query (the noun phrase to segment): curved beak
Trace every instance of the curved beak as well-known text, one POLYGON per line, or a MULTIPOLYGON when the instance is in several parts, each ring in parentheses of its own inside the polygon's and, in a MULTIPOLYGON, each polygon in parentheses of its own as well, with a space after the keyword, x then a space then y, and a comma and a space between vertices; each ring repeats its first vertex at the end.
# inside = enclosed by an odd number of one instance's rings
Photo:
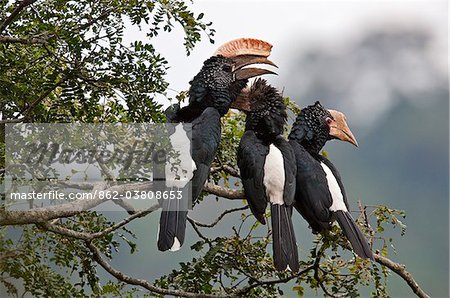
POLYGON ((248 79, 254 77, 266 74, 276 74, 275 72, 268 70, 260 68, 243 68, 246 66, 254 64, 267 64, 272 66, 277 67, 277 65, 265 57, 256 55, 240 55, 232 58, 234 62, 234 70, 235 78, 238 80, 248 79))
POLYGON ((267 58, 267 57, 255 55, 240 55, 232 58, 232 61, 233 59, 235 65, 235 69, 239 69, 245 66, 252 64, 266 64, 271 65, 278 68, 278 66, 267 58))
MULTIPOLYGON (((271 74, 278 75, 274 72, 266 69, 254 67, 244 67, 246 66, 256 64, 265 64, 273 66, 278 68, 278 66, 264 56, 256 55, 239 55, 231 58, 234 62, 234 71, 233 71, 236 80, 243 80, 267 74, 271 74)), ((247 112, 251 111, 250 110, 250 104, 248 95, 249 91, 246 87, 246 89, 242 90, 234 102, 232 103, 231 108, 236 109, 247 112)))
POLYGON ((348 142, 358 147, 358 144, 356 139, 347 124, 345 115, 342 113, 338 111, 334 110, 328 110, 331 114, 334 119, 334 121, 329 124, 330 130, 330 135, 335 138, 343 141, 348 142))

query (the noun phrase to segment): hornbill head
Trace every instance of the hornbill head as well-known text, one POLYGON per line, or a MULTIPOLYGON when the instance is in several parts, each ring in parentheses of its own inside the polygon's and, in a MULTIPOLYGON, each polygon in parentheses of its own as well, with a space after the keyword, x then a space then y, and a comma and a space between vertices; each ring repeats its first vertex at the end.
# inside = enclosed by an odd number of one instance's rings
MULTIPOLYGON (((205 107, 209 106, 217 108, 222 116, 226 113, 246 85, 249 78, 265 74, 276 74, 269 70, 258 68, 246 68, 244 67, 253 64, 268 64, 273 66, 277 66, 267 58, 270 54, 272 45, 264 41, 250 38, 241 38, 226 43, 218 48, 214 55, 205 61, 203 67, 190 83, 191 87, 189 91, 190 99, 190 103, 196 102, 205 107)), ((239 102, 232 107, 237 108, 241 108, 239 102)))
POLYGON ((345 115, 338 111, 325 109, 318 100, 316 103, 301 110, 294 124, 291 132, 289 138, 296 140, 302 144, 307 150, 313 153, 318 153, 329 139, 338 139, 352 144, 358 146, 357 141, 347 124, 345 115))
POLYGON ((240 96, 245 97, 248 107, 246 123, 246 130, 251 130, 255 131, 256 135, 260 137, 267 137, 272 138, 282 134, 287 118, 286 107, 279 91, 275 88, 267 83, 267 81, 259 78, 251 85, 251 87, 243 91, 240 96))

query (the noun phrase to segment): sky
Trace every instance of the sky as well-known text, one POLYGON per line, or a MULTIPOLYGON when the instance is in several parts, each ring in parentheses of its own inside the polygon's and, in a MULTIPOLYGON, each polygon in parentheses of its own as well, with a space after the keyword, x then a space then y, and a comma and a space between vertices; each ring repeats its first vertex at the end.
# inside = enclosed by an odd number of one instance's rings
MULTIPOLYGON (((183 32, 180 27, 168 34, 161 34, 151 41, 155 48, 167 58, 171 67, 168 71, 167 78, 169 84, 168 97, 173 98, 181 91, 189 89, 189 82, 200 69, 204 60, 212 55, 219 45, 236 38, 247 37, 262 39, 274 45, 270 59, 280 67, 276 70, 279 76, 264 76, 270 83, 282 90, 284 95, 298 94, 298 88, 302 88, 302 81, 294 82, 288 79, 293 66, 292 61, 309 49, 316 47, 332 49, 337 52, 359 39, 370 30, 388 28, 410 29, 414 30, 418 28, 425 29, 433 34, 433 41, 428 49, 430 59, 441 72, 447 73, 447 40, 448 36, 447 23, 448 8, 447 1, 407 1, 403 0, 389 1, 370 0, 360 1, 245 1, 220 1, 204 0, 194 2, 191 6, 192 12, 205 14, 204 21, 212 21, 216 33, 214 37, 215 44, 209 43, 206 37, 195 47, 191 55, 187 56, 184 48, 181 43, 183 39, 183 32)), ((369 126, 376 121, 393 105, 388 96, 376 95, 370 91, 360 94, 369 97, 364 100, 354 98, 351 107, 354 111, 369 112, 370 118, 361 119, 355 116, 353 120, 356 124, 369 126)), ((145 35, 129 26, 123 42, 146 39, 145 35)), ((317 98, 298 100, 301 107, 309 104, 317 98)), ((156 98, 166 107, 169 103, 166 97, 160 96, 156 98)), ((339 110, 340 106, 337 101, 334 108, 339 110)), ((347 109, 349 105, 342 105, 347 109)))

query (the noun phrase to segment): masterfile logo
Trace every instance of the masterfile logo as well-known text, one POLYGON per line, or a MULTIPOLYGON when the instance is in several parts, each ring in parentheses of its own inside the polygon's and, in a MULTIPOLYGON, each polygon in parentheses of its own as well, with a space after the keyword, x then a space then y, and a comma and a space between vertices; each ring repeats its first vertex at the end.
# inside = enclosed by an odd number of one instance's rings
MULTIPOLYGON (((150 123, 128 124, 87 124, 81 123, 59 124, 20 124, 7 124, 5 136, 6 152, 5 185, 5 196, 7 200, 6 208, 22 210, 47 207, 77 200, 125 200, 135 207, 139 205, 148 206, 148 200, 182 200, 181 210, 190 208, 190 183, 195 167, 190 152, 191 128, 190 124, 156 124, 150 123)), ((101 204, 105 207, 115 204, 101 204)))

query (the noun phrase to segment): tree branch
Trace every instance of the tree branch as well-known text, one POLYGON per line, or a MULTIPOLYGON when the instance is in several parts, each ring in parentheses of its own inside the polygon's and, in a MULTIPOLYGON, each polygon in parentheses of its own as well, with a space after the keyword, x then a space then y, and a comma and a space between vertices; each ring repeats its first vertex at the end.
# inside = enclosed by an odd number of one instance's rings
POLYGON ((249 206, 247 205, 242 207, 237 208, 229 209, 223 212, 215 221, 210 224, 207 224, 201 223, 193 219, 192 220, 195 225, 202 227, 210 228, 215 226, 225 215, 233 212, 245 210, 249 208, 249 206))
POLYGON ((259 281, 253 284, 243 288, 235 293, 237 294, 235 295, 242 296, 246 296, 244 295, 253 288, 258 287, 264 285, 268 285, 281 283, 285 283, 304 274, 314 269, 314 265, 312 265, 295 274, 282 279, 271 280, 263 281, 259 281))
POLYGON ((5 30, 7 26, 9 26, 18 14, 26 7, 32 4, 38 0, 24 0, 19 3, 19 4, 11 13, 0 25, 0 33, 1 33, 5 30))
POLYGON ((315 253, 316 257, 313 265, 314 271, 314 277, 317 282, 325 294, 326 296, 336 298, 341 296, 335 295, 334 295, 328 291, 319 276, 320 262, 321 259, 326 248, 326 246, 322 245, 318 251, 316 245, 315 249, 315 253))
MULTIPOLYGON (((406 270, 406 266, 402 264, 394 262, 388 258, 380 255, 378 251, 373 254, 376 262, 392 270, 403 279, 418 297, 425 298, 431 297, 423 291, 417 283, 411 274, 406 270)), ((364 221, 367 228, 368 227, 372 233, 372 238, 374 233, 369 223, 368 217, 366 211, 367 207, 377 208, 380 206, 365 205, 367 206, 362 207, 361 203, 359 203, 359 207, 364 217, 364 221)))
POLYGON ((39 44, 37 45, 45 44, 48 42, 48 38, 34 38, 36 37, 28 38, 24 38, 12 37, 8 36, 0 35, 0 43, 7 44, 25 44, 29 45, 34 44, 39 44))
MULTIPOLYGON (((93 208, 106 201, 98 198, 98 195, 94 196, 89 200, 77 200, 73 202, 59 205, 39 208, 24 211, 22 210, 10 210, 0 209, 0 226, 9 225, 44 223, 53 219, 73 216, 79 213, 93 208)), ((92 184, 95 185, 91 192, 94 194, 99 191, 108 192, 116 192, 120 194, 130 191, 135 191, 148 190, 152 188, 152 182, 146 182, 142 183, 132 183, 112 186, 105 189, 101 189, 95 188, 98 184, 92 184)), ((211 183, 207 183, 204 190, 211 194, 230 199, 244 199, 243 191, 239 191, 218 186, 211 183)), ((91 184, 85 183, 80 184, 62 181, 61 184, 70 187, 85 189, 91 184)), ((130 210, 131 206, 125 202, 114 202, 126 210, 131 214, 135 213, 134 209, 130 210)))
POLYGON ((83 30, 88 28, 92 25, 101 20, 107 17, 113 10, 114 9, 110 9, 112 8, 106 10, 102 13, 96 18, 92 19, 86 23, 80 25, 77 29, 78 30, 83 30))
POLYGON ((195 221, 189 217, 187 217, 187 221, 190 223, 194 230, 201 239, 202 239, 211 246, 211 241, 205 236, 200 232, 195 221))
POLYGON ((163 295, 170 295, 180 297, 212 298, 225 297, 227 296, 220 295, 200 294, 198 293, 186 292, 178 290, 172 290, 160 288, 153 285, 147 281, 142 279, 134 278, 123 273, 115 269, 107 262, 102 258, 101 253, 95 245, 90 241, 86 241, 86 246, 89 248, 93 255, 93 259, 100 265, 110 274, 119 280, 129 284, 143 287, 151 292, 163 295))
POLYGON ((244 199, 245 197, 244 192, 241 190, 237 190, 231 189, 216 185, 212 183, 206 183, 203 190, 213 195, 214 195, 228 199, 233 200, 237 200, 244 199))
POLYGON ((0 208, 0 226, 9 225, 44 223, 53 219, 73 216, 82 212, 93 208, 109 200, 104 200, 99 198, 98 194, 100 191, 113 193, 116 192, 120 194, 130 191, 150 190, 152 186, 152 182, 147 182, 141 183, 132 184, 134 183, 113 186, 105 189, 105 183, 96 183, 91 192, 93 195, 92 199, 80 200, 59 205, 39 208, 24 211, 20 210, 10 210, 10 211, 0 208))
POLYGON ((211 168, 211 173, 215 173, 221 171, 223 171, 231 175, 231 176, 239 178, 240 176, 239 170, 236 169, 231 166, 227 165, 221 165, 223 166, 215 167, 211 168))
POLYGON ((54 85, 42 94, 30 104, 30 105, 23 109, 22 110, 18 115, 20 115, 24 114, 24 116, 22 120, 24 120, 28 119, 30 115, 32 110, 41 102, 52 93, 55 89, 63 84, 66 80, 66 78, 62 78, 59 82, 54 85))
POLYGON ((91 240, 102 237, 124 226, 135 219, 143 217, 151 213, 159 208, 159 204, 155 204, 149 208, 144 210, 139 211, 106 229, 100 232, 93 233, 81 232, 76 231, 57 225, 50 223, 42 223, 38 225, 46 230, 65 236, 85 240, 91 240))
POLYGON ((375 253, 374 256, 375 261, 380 264, 390 269, 400 276, 403 280, 404 279, 409 286, 418 297, 425 298, 429 298, 430 296, 423 291, 417 283, 411 274, 407 271, 406 270, 406 266, 402 264, 394 262, 388 258, 384 257, 377 253, 375 253))
POLYGON ((36 99, 29 105, 22 109, 17 115, 14 119, 8 119, 0 120, 0 124, 11 123, 18 123, 23 122, 27 120, 31 114, 31 111, 41 102, 52 93, 55 89, 63 84, 66 80, 66 78, 62 78, 60 81, 47 90, 36 99), (22 115, 24 115, 24 117, 20 118, 18 118, 22 115))
POLYGON ((0 126, 1 124, 12 123, 18 123, 23 122, 23 118, 19 118, 21 119, 10 119, 0 120, 0 126))
POLYGON ((103 190, 105 186, 104 183, 99 183, 93 188, 94 195, 92 199, 88 200, 78 200, 70 203, 54 206, 37 208, 25 211, 19 210, 8 211, 0 208, 0 226, 7 225, 38 223, 45 222, 56 218, 69 217, 84 211, 95 207, 105 201, 98 198, 97 192, 103 190))

